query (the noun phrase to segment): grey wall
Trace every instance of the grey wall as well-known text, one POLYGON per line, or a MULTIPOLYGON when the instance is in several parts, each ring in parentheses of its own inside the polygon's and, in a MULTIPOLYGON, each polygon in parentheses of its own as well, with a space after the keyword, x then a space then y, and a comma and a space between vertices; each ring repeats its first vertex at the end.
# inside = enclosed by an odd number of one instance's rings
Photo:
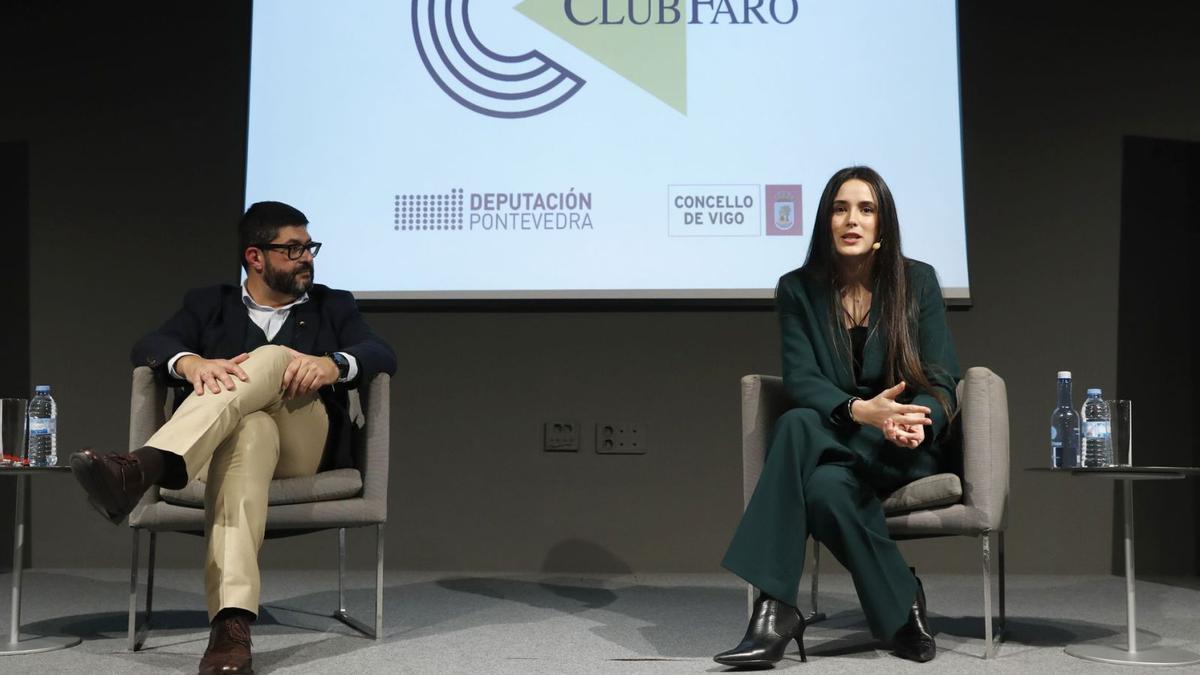
MULTIPOLYGON (((403 568, 596 571, 714 571, 740 511, 738 376, 778 371, 777 330, 768 312, 530 312, 405 311, 372 313, 369 320, 397 348, 401 369, 394 388, 389 565, 403 568), (645 423, 651 432, 649 454, 623 457, 541 453, 540 423, 553 417, 645 423)), ((949 318, 964 365, 987 364, 1007 379, 1013 423, 1013 501, 1008 560, 1012 571, 1105 572, 1110 568, 1111 487, 1021 471, 1047 462, 1046 429, 1057 369, 1073 369, 1080 385, 1115 386, 1121 136, 1131 134, 1200 140, 1200 91, 1194 85, 1200 59, 1190 46, 1194 21, 1143 1, 1135 9, 1101 10, 1093 3, 963 3, 960 7, 968 242, 975 307, 949 318)), ((19 26, 12 58, 18 106, 0 106, 0 140, 28 139, 32 158, 32 265, 40 271, 32 291, 33 380, 54 383, 62 412, 60 444, 118 449, 127 443, 128 346, 175 307, 187 287, 228 280, 241 192, 248 25, 247 10, 208 3, 189 8, 91 9, 92 16, 26 6, 0 25, 19 26)), ((33 505, 35 562, 41 566, 126 565, 129 535, 98 520, 66 478, 37 487, 33 505)), ((926 570, 975 571, 975 549, 962 540, 905 544, 913 562, 926 570)), ((269 542, 262 555, 266 566, 311 565, 332 534, 269 542)), ((162 563, 197 566, 200 542, 175 535, 162 563)), ((365 535, 354 552, 362 561, 370 555, 365 535)))

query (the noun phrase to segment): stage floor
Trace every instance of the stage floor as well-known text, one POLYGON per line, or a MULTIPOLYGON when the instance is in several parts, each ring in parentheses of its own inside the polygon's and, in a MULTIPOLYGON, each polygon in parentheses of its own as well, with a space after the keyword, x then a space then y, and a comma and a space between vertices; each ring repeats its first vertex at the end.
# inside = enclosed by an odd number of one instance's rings
MULTIPOLYGON (((253 630, 257 673, 670 673, 723 671, 709 657, 738 643, 746 624, 746 588, 728 575, 661 575, 588 576, 389 572, 385 579, 385 638, 378 642, 363 638, 329 617, 337 602, 334 571, 264 571, 264 610, 253 630)), ((822 608, 831 618, 810 628, 806 637, 811 667, 826 672, 909 671, 929 674, 985 671, 1091 673, 1106 667, 1064 655, 1063 646, 1079 642, 1125 643, 1124 579, 1116 576, 1008 576, 1008 636, 995 662, 982 661, 982 589, 979 575, 923 575, 940 654, 931 664, 917 665, 896 658, 869 637, 849 576, 828 574, 821 578, 822 608)), ((155 628, 141 653, 126 652, 128 570, 33 570, 25 573, 23 618, 26 632, 82 636, 84 643, 71 649, 35 655, 0 657, 1 673, 193 673, 208 640, 200 570, 159 570, 156 581, 155 628)), ((1177 646, 1200 652, 1200 582, 1192 580, 1140 581, 1138 589, 1139 646, 1177 646)), ((357 571, 350 578, 349 609, 363 619, 372 616, 371 572, 357 571)), ((777 669, 804 672, 794 645, 777 669)), ((6 589, 3 604, 3 636, 8 634, 6 589)), ((8 589, 11 576, 0 574, 0 588, 8 589)))

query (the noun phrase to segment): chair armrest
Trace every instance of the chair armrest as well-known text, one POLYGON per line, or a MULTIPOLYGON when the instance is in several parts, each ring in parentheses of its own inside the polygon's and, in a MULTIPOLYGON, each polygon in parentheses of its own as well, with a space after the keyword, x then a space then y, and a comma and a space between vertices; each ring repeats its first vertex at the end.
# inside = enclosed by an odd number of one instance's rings
POLYGON ((155 431, 165 423, 168 391, 166 384, 156 377, 149 367, 141 366, 135 368, 132 373, 132 385, 130 411, 129 444, 129 451, 142 447, 155 431))
POLYGON ((753 374, 744 376, 741 380, 741 403, 744 507, 749 502, 760 476, 774 423, 790 406, 781 377, 753 374))
POLYGON ((360 470, 363 480, 363 499, 368 502, 379 522, 386 522, 390 442, 390 376, 384 372, 374 376, 365 388, 359 387, 361 403, 365 419, 365 443, 360 470))
MULTIPOLYGON (((156 430, 164 424, 167 418, 168 387, 160 378, 156 377, 152 369, 144 365, 133 369, 130 406, 129 451, 143 447, 156 430)), ((129 525, 134 528, 140 523, 142 514, 147 507, 160 500, 158 487, 150 487, 140 501, 129 518, 129 525)))
POLYGON ((1010 434, 1006 387, 1004 381, 989 369, 982 367, 973 367, 968 369, 959 385, 959 398, 962 430, 963 470, 963 503, 978 510, 984 515, 986 528, 991 531, 1000 531, 1006 527, 1010 468, 1010 434))

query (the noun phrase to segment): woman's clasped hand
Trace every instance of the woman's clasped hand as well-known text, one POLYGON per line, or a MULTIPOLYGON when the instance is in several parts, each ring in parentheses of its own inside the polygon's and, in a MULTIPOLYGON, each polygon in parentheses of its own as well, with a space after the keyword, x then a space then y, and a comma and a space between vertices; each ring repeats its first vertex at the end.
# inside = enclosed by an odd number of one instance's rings
POLYGON ((887 440, 902 448, 915 448, 925 441, 924 427, 934 424, 930 417, 931 409, 925 406, 899 403, 895 400, 905 389, 907 383, 903 382, 884 390, 871 399, 854 401, 850 409, 855 421, 861 424, 868 424, 881 430, 887 440))

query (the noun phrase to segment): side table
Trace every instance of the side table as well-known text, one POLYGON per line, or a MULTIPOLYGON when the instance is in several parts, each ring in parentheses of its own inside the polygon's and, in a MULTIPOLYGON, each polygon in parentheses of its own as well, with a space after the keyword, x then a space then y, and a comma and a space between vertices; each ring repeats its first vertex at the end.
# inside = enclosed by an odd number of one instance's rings
POLYGON ((82 638, 71 636, 21 636, 20 625, 21 592, 24 550, 26 535, 24 507, 28 481, 31 477, 70 473, 70 468, 66 466, 28 468, 0 467, 0 476, 16 476, 16 498, 14 508, 13 553, 10 631, 7 643, 0 643, 0 656, 45 652, 71 647, 80 643, 82 638))
POLYGON ((1123 665, 1187 665, 1200 663, 1200 654, 1185 649, 1173 647, 1153 647, 1139 650, 1137 643, 1132 481, 1143 480, 1165 480, 1182 479, 1191 476, 1200 476, 1200 467, 1113 466, 1098 468, 1033 468, 1029 470, 1121 481, 1124 506, 1124 543, 1127 608, 1127 641, 1125 646, 1097 644, 1079 644, 1066 647, 1066 653, 1079 658, 1100 662, 1123 665))

